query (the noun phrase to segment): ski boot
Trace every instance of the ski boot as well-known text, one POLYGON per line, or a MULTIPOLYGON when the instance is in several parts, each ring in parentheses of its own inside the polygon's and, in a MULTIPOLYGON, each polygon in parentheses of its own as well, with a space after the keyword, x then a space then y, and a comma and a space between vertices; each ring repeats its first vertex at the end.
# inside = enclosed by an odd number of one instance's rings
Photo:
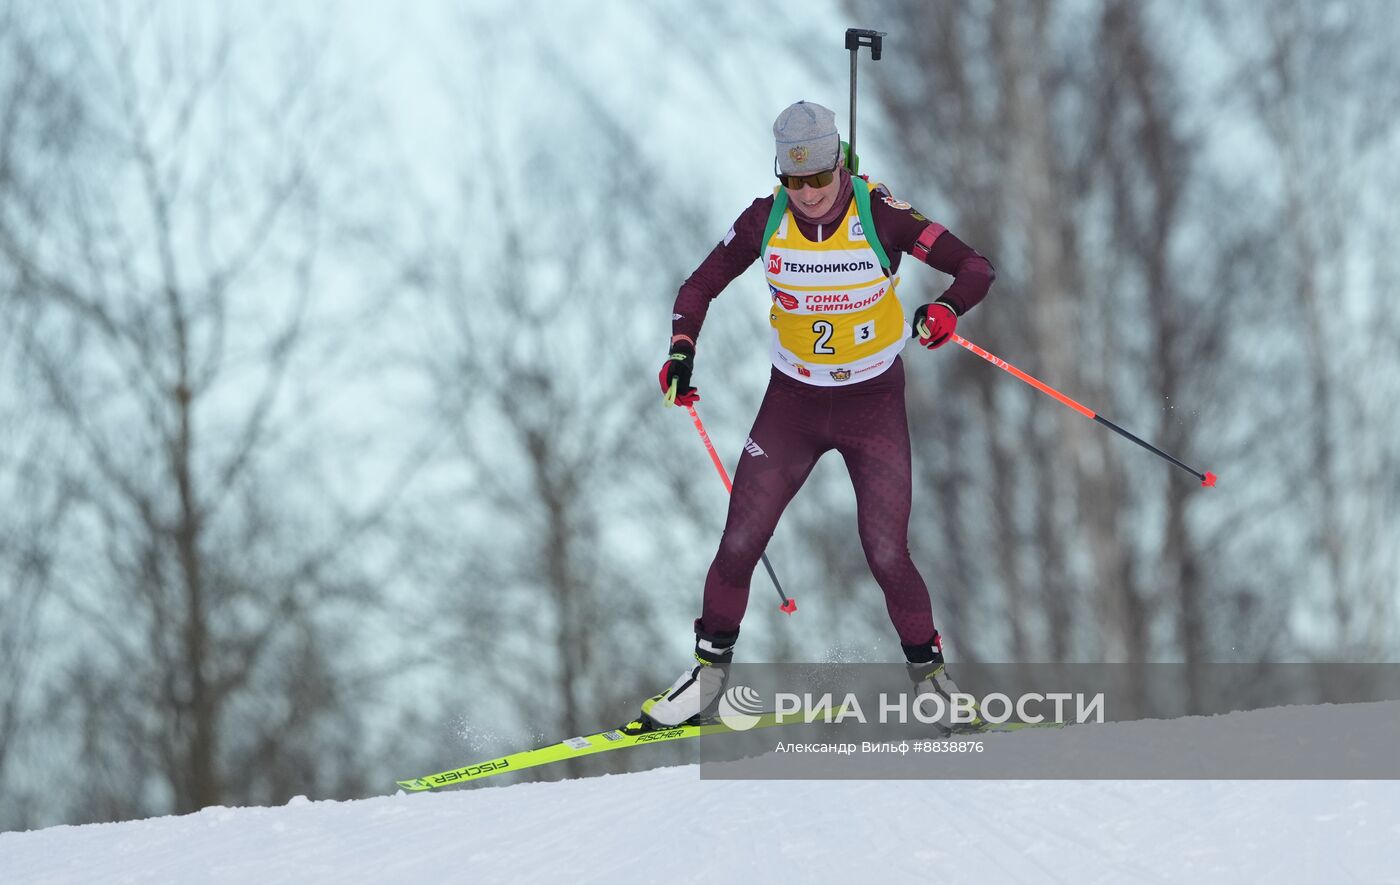
MULTIPOLYGON (((942 650, 940 635, 935 631, 933 638, 927 643, 919 645, 902 645, 907 661, 906 665, 908 676, 915 686, 915 696, 936 695, 942 698, 942 715, 932 724, 941 738, 954 734, 973 733, 984 730, 986 726, 977 707, 973 705, 973 719, 969 722, 954 722, 953 717, 953 696, 961 692, 948 674, 942 650)), ((934 708, 934 702, 930 700, 922 702, 930 709, 934 708)))
POLYGON ((695 666, 689 668, 665 691, 645 701, 637 718, 620 729, 625 734, 635 734, 678 726, 682 724, 706 721, 714 716, 726 683, 738 631, 726 634, 707 633, 696 620, 695 666))

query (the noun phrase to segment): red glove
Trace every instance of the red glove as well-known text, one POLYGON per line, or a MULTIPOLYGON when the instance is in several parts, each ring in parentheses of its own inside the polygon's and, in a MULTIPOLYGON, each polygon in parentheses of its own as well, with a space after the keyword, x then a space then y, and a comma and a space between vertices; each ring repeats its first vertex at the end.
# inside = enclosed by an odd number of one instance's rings
POLYGON ((659 380, 665 402, 669 405, 691 406, 700 399, 698 392, 690 383, 693 368, 695 349, 688 339, 682 338, 672 343, 670 356, 660 369, 659 380))
POLYGON ((914 336, 918 338, 919 343, 929 349, 935 349, 946 343, 955 331, 957 323, 957 314, 947 302, 937 301, 918 308, 913 319, 914 336))

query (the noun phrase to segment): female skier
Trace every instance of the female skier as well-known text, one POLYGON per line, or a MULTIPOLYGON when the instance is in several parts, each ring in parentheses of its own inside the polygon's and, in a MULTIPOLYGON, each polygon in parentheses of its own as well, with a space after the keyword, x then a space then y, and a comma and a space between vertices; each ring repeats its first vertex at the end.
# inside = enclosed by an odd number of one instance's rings
POLYGON ((912 319, 913 337, 930 350, 947 343, 961 317, 984 298, 995 276, 989 262, 940 225, 849 170, 832 110, 802 100, 786 108, 775 121, 776 173, 782 187, 751 204, 679 291, 674 307, 670 354, 660 372, 660 386, 668 403, 689 406, 700 398, 691 383, 698 336, 711 301, 756 259, 764 265, 771 298, 771 379, 735 473, 725 529, 705 583, 701 616, 695 622, 695 660, 668 690, 644 702, 637 728, 672 726, 712 712, 723 691, 755 569, 781 514, 823 453, 835 449, 845 459, 856 494, 859 537, 920 692, 957 690, 948 680, 926 585, 912 562, 907 541, 911 504, 911 460, 901 352, 911 333, 895 290, 901 254, 906 253, 954 278, 936 301, 919 307, 912 319))

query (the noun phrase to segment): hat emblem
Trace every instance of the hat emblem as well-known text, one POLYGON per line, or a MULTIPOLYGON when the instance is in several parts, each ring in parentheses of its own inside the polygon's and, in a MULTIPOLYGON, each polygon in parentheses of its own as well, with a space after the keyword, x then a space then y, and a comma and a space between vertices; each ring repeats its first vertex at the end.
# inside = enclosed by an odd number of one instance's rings
POLYGON ((805 163, 808 156, 808 152, 805 146, 798 145, 791 148, 788 152, 789 156, 794 163, 800 165, 805 163))

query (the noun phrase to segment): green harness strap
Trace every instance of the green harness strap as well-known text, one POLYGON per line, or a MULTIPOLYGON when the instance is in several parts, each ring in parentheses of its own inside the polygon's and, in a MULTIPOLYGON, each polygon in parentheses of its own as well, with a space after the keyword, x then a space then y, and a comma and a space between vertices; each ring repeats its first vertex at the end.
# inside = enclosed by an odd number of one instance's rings
MULTIPOLYGON (((890 269, 889 259, 878 238, 873 220, 871 209, 870 191, 863 179, 853 178, 853 193, 860 221, 867 243, 875 253, 887 276, 890 269)), ((772 236, 779 226, 788 207, 788 196, 785 188, 778 186, 775 190, 773 206, 769 216, 760 249, 766 248, 772 236)))
POLYGON ((875 253, 884 272, 888 275, 890 270, 890 261, 879 240, 873 219, 870 191, 863 180, 857 179, 861 186, 853 188, 853 195, 855 200, 862 229, 868 244, 875 253))

